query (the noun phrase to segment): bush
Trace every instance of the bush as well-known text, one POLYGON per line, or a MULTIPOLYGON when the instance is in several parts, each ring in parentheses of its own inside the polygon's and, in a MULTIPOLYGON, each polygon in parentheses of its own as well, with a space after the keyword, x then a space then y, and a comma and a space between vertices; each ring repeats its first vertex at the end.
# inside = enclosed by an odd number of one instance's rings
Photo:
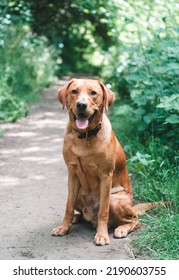
POLYGON ((2 25, 2 29, 0 41, 0 49, 1 53, 0 62, 0 81, 1 85, 0 96, 0 107, 1 111, 0 122, 4 122, 15 121, 20 117, 27 114, 27 108, 22 101, 31 101, 37 100, 38 97, 37 92, 42 88, 48 86, 55 81, 54 77, 55 65, 55 52, 53 48, 48 46, 48 41, 44 38, 39 38, 32 34, 28 25, 17 24, 16 27, 10 23, 2 25))
POLYGON ((116 85, 121 84, 118 88, 120 101, 125 99, 129 106, 118 105, 116 115, 128 114, 131 118, 131 122, 133 127, 137 128, 138 132, 143 136, 153 135, 155 137, 159 137, 164 144, 169 143, 176 148, 177 140, 179 117, 178 115, 179 111, 179 97, 177 93, 179 89, 178 85, 179 71, 178 61, 179 57, 178 51, 179 45, 177 38, 177 32, 173 29, 172 33, 163 38, 155 38, 146 49, 143 50, 143 54, 137 52, 130 58, 126 67, 120 74, 116 68, 112 74, 112 75, 116 77, 115 81, 116 85))
POLYGON ((18 98, 16 97, 14 97, 10 94, 6 93, 2 95, 0 95, 0 123, 5 122, 14 122, 18 119, 28 114, 28 109, 25 103, 18 98))
POLYGON ((127 162, 131 176, 135 203, 141 202, 158 201, 156 202, 167 201, 173 202, 170 206, 157 209, 147 213, 140 218, 145 226, 141 233, 132 243, 132 248, 137 248, 138 254, 140 250, 142 258, 169 259, 177 259, 179 247, 177 231, 178 227, 177 219, 178 219, 179 200, 177 152, 178 137, 178 125, 179 119, 178 114, 179 106, 178 88, 179 69, 178 65, 179 55, 177 8, 174 0, 165 1, 161 1, 159 6, 156 0, 148 2, 144 0, 136 1, 129 0, 127 1, 119 0, 123 5, 118 9, 121 16, 118 20, 119 31, 117 45, 111 49, 111 55, 108 55, 108 61, 104 68, 103 75, 107 82, 111 84, 112 88, 117 92, 115 105, 112 108, 110 117, 115 131, 126 152, 128 160, 127 162), (167 223, 171 220, 171 224, 167 223))

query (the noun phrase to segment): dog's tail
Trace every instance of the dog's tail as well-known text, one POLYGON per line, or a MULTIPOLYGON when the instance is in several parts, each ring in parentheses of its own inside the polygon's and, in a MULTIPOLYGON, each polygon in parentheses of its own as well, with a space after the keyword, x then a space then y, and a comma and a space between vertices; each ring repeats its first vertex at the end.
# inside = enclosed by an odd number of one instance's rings
POLYGON ((164 201, 165 202, 159 202, 161 203, 157 202, 141 203, 134 206, 133 205, 133 210, 140 216, 144 214, 145 211, 149 211, 153 209, 154 208, 156 208, 168 206, 172 204, 172 202, 168 202, 164 201))

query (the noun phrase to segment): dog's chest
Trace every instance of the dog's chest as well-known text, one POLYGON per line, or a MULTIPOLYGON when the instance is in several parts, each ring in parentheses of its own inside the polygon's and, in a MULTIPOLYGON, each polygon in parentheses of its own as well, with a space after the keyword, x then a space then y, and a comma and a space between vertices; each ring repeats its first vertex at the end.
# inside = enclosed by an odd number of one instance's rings
POLYGON ((88 176, 97 177, 98 175, 98 167, 97 162, 95 162, 94 158, 89 156, 78 157, 73 155, 73 156, 69 162, 68 163, 68 167, 73 169, 78 175, 79 176, 83 174, 86 178, 88 176))
POLYGON ((108 157, 108 153, 106 153, 105 142, 102 142, 101 139, 95 136, 95 137, 90 138, 90 146, 86 139, 82 140, 79 140, 75 138, 71 137, 70 141, 65 141, 64 144, 63 154, 70 173, 74 174, 75 173, 79 180, 81 186, 85 193, 89 192, 95 194, 99 193, 100 186, 101 174, 108 174, 108 169, 111 170, 112 162, 108 157))
POLYGON ((74 174, 75 173, 79 180, 82 189, 85 194, 89 193, 98 193, 99 191, 99 168, 98 163, 96 159, 96 155, 93 154, 92 151, 86 151, 86 148, 83 152, 83 148, 79 149, 75 148, 71 150, 70 157, 68 157, 68 161, 67 163, 69 170, 70 171, 74 174))

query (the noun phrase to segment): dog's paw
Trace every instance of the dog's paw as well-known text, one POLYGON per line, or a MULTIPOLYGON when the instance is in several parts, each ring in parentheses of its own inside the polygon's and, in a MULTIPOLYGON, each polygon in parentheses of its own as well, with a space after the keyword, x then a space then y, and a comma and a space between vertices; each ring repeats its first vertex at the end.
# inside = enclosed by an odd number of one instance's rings
POLYGON ((56 227, 52 230, 51 235, 54 236, 62 236, 67 234, 69 230, 69 228, 62 226, 64 225, 60 225, 56 227))
POLYGON ((96 233, 94 241, 96 245, 101 246, 105 245, 109 245, 110 244, 110 240, 108 234, 104 235, 105 234, 96 233))
POLYGON ((128 229, 122 226, 120 226, 116 228, 114 232, 114 237, 117 238, 123 238, 127 236, 128 234, 128 229))

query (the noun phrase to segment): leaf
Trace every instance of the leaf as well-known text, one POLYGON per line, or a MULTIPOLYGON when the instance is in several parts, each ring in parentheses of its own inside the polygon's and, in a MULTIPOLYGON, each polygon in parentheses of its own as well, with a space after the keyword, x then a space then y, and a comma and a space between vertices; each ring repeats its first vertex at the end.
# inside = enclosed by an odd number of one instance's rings
POLYGON ((140 131, 145 131, 147 128, 147 124, 143 122, 144 123, 140 123, 137 128, 139 132, 140 131))
POLYGON ((139 161, 144 165, 147 166, 149 162, 146 160, 148 159, 142 158, 141 157, 139 161))
POLYGON ((152 160, 150 155, 148 154, 141 154, 139 151, 138 153, 137 151, 136 156, 133 157, 129 160, 133 162, 136 161, 140 162, 142 165, 147 166, 155 161, 156 160, 152 160))
POLYGON ((131 114, 133 109, 132 108, 130 105, 125 104, 120 106, 119 106, 115 108, 115 113, 114 111, 115 116, 126 115, 126 114, 130 115, 131 114))
POLYGON ((146 124, 150 124, 152 121, 155 115, 156 114, 150 113, 152 114, 148 114, 143 117, 144 120, 146 124))
POLYGON ((155 107, 160 108, 162 108, 167 111, 172 111, 174 110, 179 111, 179 95, 177 94, 173 94, 170 96, 165 96, 160 99, 160 103, 155 107))
POLYGON ((165 119, 165 124, 168 123, 175 124, 179 123, 179 116, 175 114, 173 114, 171 115, 165 119))
POLYGON ((133 101, 133 102, 139 106, 144 105, 147 103, 147 100, 145 95, 142 95, 142 91, 138 89, 133 89, 135 90, 132 90, 130 94, 131 98, 133 101))

